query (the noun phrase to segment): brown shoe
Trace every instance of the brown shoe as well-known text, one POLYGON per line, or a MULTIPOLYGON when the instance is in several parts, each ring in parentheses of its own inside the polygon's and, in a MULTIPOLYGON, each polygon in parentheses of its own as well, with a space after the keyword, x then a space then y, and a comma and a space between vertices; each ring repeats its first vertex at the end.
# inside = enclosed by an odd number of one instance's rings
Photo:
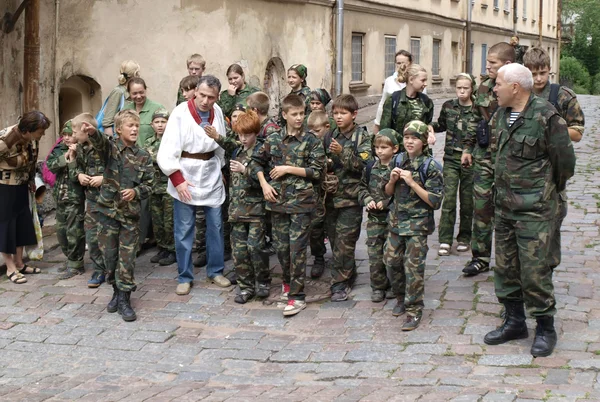
POLYGON ((185 283, 180 283, 177 285, 176 292, 177 295, 188 295, 190 292, 191 288, 193 285, 193 283, 191 282, 187 282, 185 283))

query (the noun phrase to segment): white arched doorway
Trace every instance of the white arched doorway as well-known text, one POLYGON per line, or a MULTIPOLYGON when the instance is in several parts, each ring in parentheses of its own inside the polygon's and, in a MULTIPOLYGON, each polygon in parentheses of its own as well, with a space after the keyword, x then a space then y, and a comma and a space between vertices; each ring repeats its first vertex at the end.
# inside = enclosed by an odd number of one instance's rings
POLYGON ((88 112, 95 115, 101 107, 102 101, 101 87, 95 80, 89 77, 81 75, 73 75, 61 84, 59 95, 59 116, 60 128, 68 120, 83 112, 88 112))

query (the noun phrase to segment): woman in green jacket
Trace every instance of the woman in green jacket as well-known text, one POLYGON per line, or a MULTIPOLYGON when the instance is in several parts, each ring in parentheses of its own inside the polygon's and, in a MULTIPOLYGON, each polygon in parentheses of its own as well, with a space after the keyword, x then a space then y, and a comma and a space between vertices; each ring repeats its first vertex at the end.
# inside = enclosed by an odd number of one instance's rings
POLYGON ((123 109, 125 110, 129 109, 134 110, 140 115, 140 127, 138 137, 136 144, 140 147, 144 148, 145 141, 154 136, 154 131, 151 125, 154 112, 160 109, 164 109, 164 106, 148 99, 146 94, 147 88, 145 81, 141 77, 136 77, 129 80, 127 84, 127 89, 130 95, 131 101, 126 103, 123 109))
POLYGON ((238 64, 231 64, 228 68, 226 73, 229 85, 227 89, 221 92, 218 104, 221 108, 225 117, 231 117, 231 115, 235 109, 236 105, 241 104, 245 107, 247 97, 252 94, 260 91, 260 89, 249 85, 245 82, 245 75, 242 67, 238 64))

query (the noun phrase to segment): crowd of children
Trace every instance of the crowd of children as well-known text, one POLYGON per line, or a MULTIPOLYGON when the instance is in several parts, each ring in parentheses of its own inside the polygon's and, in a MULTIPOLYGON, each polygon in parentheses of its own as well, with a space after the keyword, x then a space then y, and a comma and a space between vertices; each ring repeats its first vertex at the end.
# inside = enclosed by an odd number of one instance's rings
MULTIPOLYGON (((402 330, 416 329, 422 316, 427 238, 435 229, 433 210, 443 208, 439 227, 440 257, 451 254, 459 193, 460 213, 457 252, 468 251, 471 239, 473 212, 473 169, 462 161, 465 140, 474 136, 478 121, 474 111, 475 77, 460 73, 456 80, 456 99, 445 102, 437 122, 433 122, 433 102, 423 93, 429 76, 422 66, 398 62, 397 82, 403 85, 385 101, 375 136, 355 122, 359 106, 353 95, 343 94, 331 101, 331 118, 327 112, 331 98, 326 89, 310 90, 306 83, 307 67, 295 64, 287 71, 291 93, 282 100, 279 118, 269 117, 270 100, 267 94, 246 83, 243 68, 235 63, 227 69, 228 84, 217 103, 228 121, 227 134, 207 129, 206 134, 224 150, 224 174, 229 188, 223 214, 231 229, 225 235, 225 254, 232 254, 239 289, 234 302, 244 304, 255 298, 268 298, 271 287, 269 256, 274 248, 284 273, 281 294, 284 316, 295 315, 306 307, 305 283, 308 245, 314 258, 310 276, 317 279, 323 275, 327 240, 332 250, 331 275, 331 301, 346 301, 357 276, 355 253, 365 209, 367 213, 367 243, 373 303, 396 297, 393 316, 407 315, 402 330), (447 132, 443 156, 444 168, 433 159, 430 146, 435 142, 435 132, 447 132)), ((87 286, 96 287, 107 281, 114 287, 114 295, 106 310, 120 313, 127 322, 136 318, 128 299, 135 288, 134 265, 140 242, 140 219, 146 202, 159 252, 150 261, 164 266, 178 262, 174 238, 173 197, 168 194, 169 176, 162 171, 157 156, 170 115, 166 109, 146 100, 144 79, 131 77, 123 84, 136 98, 114 117, 115 138, 100 133, 95 119, 85 112, 66 123, 62 131, 62 141, 52 150, 47 165, 58 176, 53 193, 56 198, 59 242, 68 260, 62 278, 67 279, 83 272, 83 254, 86 243, 94 270, 87 286)), ((180 81, 177 104, 195 99, 206 61, 196 53, 187 60, 188 75, 180 81)), ((206 224, 202 213, 196 213, 197 266, 206 265, 206 224)), ((538 49, 524 58, 543 76, 550 63, 543 50, 538 49)), ((562 90, 562 103, 574 101, 570 91, 562 90)), ((575 131, 582 131, 582 118, 572 125, 575 131)), ((182 290, 177 294, 188 294, 192 282, 182 290)), ((547 88, 547 72, 544 81, 535 87, 547 88)), ((563 107, 573 115, 575 106, 563 107)), ((396 57, 406 57, 407 52, 401 50, 396 57)))

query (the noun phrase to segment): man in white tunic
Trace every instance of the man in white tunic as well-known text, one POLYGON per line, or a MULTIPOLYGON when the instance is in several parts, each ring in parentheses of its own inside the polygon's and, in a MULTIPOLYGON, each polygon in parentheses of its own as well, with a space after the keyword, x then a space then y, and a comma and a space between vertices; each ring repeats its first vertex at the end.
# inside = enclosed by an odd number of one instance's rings
POLYGON ((201 78, 192 100, 179 104, 173 111, 166 127, 157 156, 157 162, 163 173, 169 177, 167 192, 174 198, 174 230, 178 270, 178 284, 176 292, 179 296, 188 294, 193 283, 192 249, 194 241, 195 217, 197 207, 203 208, 206 218, 207 277, 214 283, 224 288, 231 285, 230 281, 223 276, 224 264, 224 246, 221 207, 225 199, 225 190, 220 169, 225 165, 224 150, 207 134, 226 136, 223 113, 216 103, 221 89, 221 83, 216 77, 208 75, 201 78))

